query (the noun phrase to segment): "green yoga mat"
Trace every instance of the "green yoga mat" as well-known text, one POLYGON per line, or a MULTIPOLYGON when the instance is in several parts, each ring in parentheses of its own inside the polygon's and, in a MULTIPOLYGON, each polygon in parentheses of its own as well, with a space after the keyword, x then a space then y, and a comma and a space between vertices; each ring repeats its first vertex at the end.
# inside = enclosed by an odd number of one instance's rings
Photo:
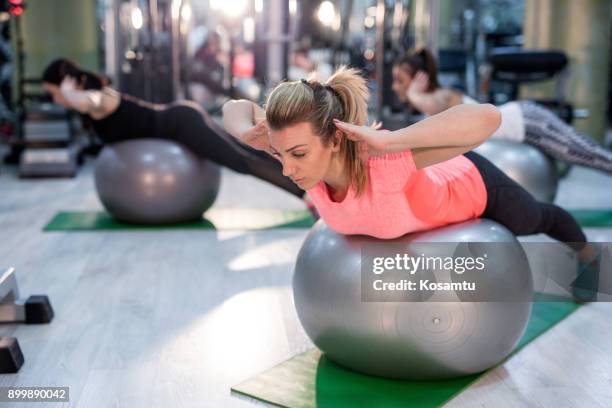
POLYGON ((116 220, 107 213, 102 211, 82 211, 60 212, 42 229, 46 231, 58 231, 131 230, 186 229, 251 230, 282 228, 309 228, 315 223, 309 211, 303 210, 255 209, 245 209, 241 208, 231 209, 212 209, 206 212, 205 217, 200 221, 182 224, 162 225, 139 225, 124 223, 116 220))
POLYGON ((574 217, 582 227, 596 227, 605 228, 609 227, 612 228, 612 210, 600 209, 575 209, 569 211, 574 217))
MULTIPOLYGON (((330 361, 316 349, 311 349, 284 362, 232 388, 234 392, 283 407, 296 408, 339 408, 360 406, 393 408, 398 407, 417 407, 421 408, 436 407, 444 404, 479 378, 483 373, 451 380, 427 381, 406 381, 390 380, 360 374, 343 368, 330 361)), ((514 353, 577 309, 579 305, 570 301, 560 302, 540 301, 534 303, 528 327, 514 353)))

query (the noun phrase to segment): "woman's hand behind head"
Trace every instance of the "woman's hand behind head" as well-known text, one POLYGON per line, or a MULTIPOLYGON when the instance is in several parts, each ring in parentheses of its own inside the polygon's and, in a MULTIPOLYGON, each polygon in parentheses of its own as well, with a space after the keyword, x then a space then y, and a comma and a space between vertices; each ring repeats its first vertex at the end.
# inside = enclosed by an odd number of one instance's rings
POLYGON ((255 149, 269 152, 270 150, 269 135, 267 123, 264 118, 263 120, 259 120, 257 124, 251 128, 239 134, 239 140, 252 147, 255 149))
POLYGON ((408 96, 412 93, 426 93, 429 86, 429 78, 428 74, 423 71, 418 71, 413 78, 408 89, 408 96))
POLYGON ((358 148, 361 159, 365 161, 371 156, 379 156, 387 153, 387 140, 385 136, 386 131, 377 129, 381 124, 375 124, 375 127, 369 126, 359 126, 346 123, 338 120, 333 120, 336 127, 345 134, 347 138, 358 143, 358 148))
POLYGON ((63 94, 65 95, 78 89, 78 84, 77 79, 73 77, 69 75, 65 76, 60 85, 60 89, 63 94))

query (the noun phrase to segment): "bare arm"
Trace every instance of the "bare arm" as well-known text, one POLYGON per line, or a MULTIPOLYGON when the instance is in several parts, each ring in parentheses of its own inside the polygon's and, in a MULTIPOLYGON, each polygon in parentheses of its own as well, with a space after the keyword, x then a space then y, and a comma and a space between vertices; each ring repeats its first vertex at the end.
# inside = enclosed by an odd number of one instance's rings
POLYGON ((399 152, 411 150, 417 167, 422 168, 451 158, 469 151, 486 140, 500 126, 501 116, 497 108, 489 104, 466 104, 456 106, 403 129, 391 132, 382 132, 363 126, 357 126, 335 121, 337 127, 346 133, 350 139, 367 143, 370 148, 383 153, 399 152))
POLYGON ((433 115, 439 113, 456 105, 462 103, 462 95, 454 90, 443 88, 439 88, 433 91, 429 91, 429 77, 425 72, 420 71, 415 74, 409 87, 406 95, 411 105, 420 111, 428 115, 433 115))
POLYGON ((230 100, 222 106, 223 124, 226 130, 235 137, 240 138, 241 134, 250 129, 257 123, 263 119, 265 119, 265 111, 254 103, 247 100, 230 100))
POLYGON ((492 105, 481 104, 477 105, 460 105, 433 116, 407 128, 399 130, 399 134, 395 142, 391 142, 390 147, 391 151, 406 150, 405 146, 409 145, 417 168, 423 168, 452 158, 472 150, 485 141, 499 127, 501 120, 500 112, 492 105))
POLYGON ((455 147, 470 146, 482 143, 498 128, 501 122, 501 116, 498 109, 490 104, 466 104, 453 107, 445 111, 427 118, 405 128, 382 134, 381 137, 385 139, 386 148, 387 152, 397 152, 412 149, 434 147, 455 147))
POLYGON ((100 119, 108 115, 116 110, 120 102, 121 97, 118 92, 108 87, 98 90, 82 90, 76 88, 76 79, 67 76, 61 83, 60 88, 63 95, 70 107, 83 114, 87 114, 96 119, 100 119))
POLYGON ((100 119, 108 115, 116 110, 120 102, 120 94, 110 88, 106 90, 85 90, 87 91, 76 90, 69 93, 63 93, 72 108, 80 113, 89 115, 95 119, 100 119))
POLYGON ((429 115, 433 115, 441 112, 457 104, 456 102, 457 98, 452 90, 446 89, 439 89, 435 91, 427 93, 423 92, 411 91, 408 92, 408 97, 410 104, 423 113, 429 115))
POLYGON ((222 109, 223 117, 223 125, 226 131, 236 138, 248 145, 256 149, 265 151, 269 153, 269 145, 267 124, 265 120, 265 111, 253 102, 246 100, 231 100, 224 105, 222 109))

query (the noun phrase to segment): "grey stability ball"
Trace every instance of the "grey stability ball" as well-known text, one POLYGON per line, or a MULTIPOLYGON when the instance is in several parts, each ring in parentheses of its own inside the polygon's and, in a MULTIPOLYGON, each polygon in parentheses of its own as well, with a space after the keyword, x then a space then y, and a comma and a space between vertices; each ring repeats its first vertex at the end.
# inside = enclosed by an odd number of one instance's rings
POLYGON ((555 161, 536 148, 528 144, 502 140, 489 140, 474 150, 474 151, 488 159, 506 174, 533 195, 538 201, 552 203, 556 195, 559 176, 555 161))
MULTIPOLYGON (((361 373, 397 379, 439 379, 456 377, 480 372, 497 364, 510 354, 524 333, 530 315, 533 284, 527 260, 522 248, 510 231, 493 221, 479 219, 385 241, 365 236, 346 236, 336 233, 320 221, 313 227, 300 250, 296 263, 293 281, 293 291, 296 310, 303 327, 313 342, 332 361, 361 373), (390 245, 397 246, 409 252, 432 254, 450 246, 455 257, 467 248, 471 254, 486 253, 487 265, 486 271, 472 276, 488 291, 488 301, 467 301, 455 297, 453 301, 439 301, 429 292, 424 301, 416 301, 409 295, 403 300, 368 302, 362 295, 362 284, 366 284, 362 276, 362 252, 382 243, 386 248, 390 245)), ((443 281, 442 272, 436 273, 438 283, 443 281)))
POLYGON ((195 155, 185 147, 171 141, 160 139, 135 139, 109 145, 102 150, 97 160, 95 170, 95 184, 100 200, 108 212, 115 218, 121 221, 138 224, 167 224, 185 222, 201 219, 204 212, 213 204, 218 192, 220 181, 220 170, 217 165, 195 155))

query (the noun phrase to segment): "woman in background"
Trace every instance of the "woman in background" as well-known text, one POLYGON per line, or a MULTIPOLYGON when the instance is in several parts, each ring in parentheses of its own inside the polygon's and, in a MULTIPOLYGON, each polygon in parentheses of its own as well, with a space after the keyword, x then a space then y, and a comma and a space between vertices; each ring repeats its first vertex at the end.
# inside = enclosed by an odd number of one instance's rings
POLYGON ((252 175, 273 184, 299 198, 304 198, 305 193, 288 178, 283 176, 280 163, 269 155, 240 142, 230 135, 220 126, 199 106, 193 102, 185 101, 164 105, 148 103, 110 88, 107 78, 91 72, 83 70, 71 61, 61 58, 49 63, 43 74, 43 87, 52 95, 54 102, 68 108, 78 111, 105 144, 140 138, 158 138, 167 139, 182 144, 196 154, 240 173, 252 175))
MULTIPOLYGON (((556 159, 569 163, 589 167, 612 174, 612 151, 606 149, 564 122, 548 109, 531 101, 512 101, 498 107, 502 118, 500 127, 491 137, 530 144, 556 159)), ((393 79, 392 88, 400 100, 427 115, 433 115, 460 104, 472 104, 477 102, 468 96, 456 90, 440 87, 437 77, 437 63, 431 52, 423 48, 395 62, 392 71, 393 79)))

